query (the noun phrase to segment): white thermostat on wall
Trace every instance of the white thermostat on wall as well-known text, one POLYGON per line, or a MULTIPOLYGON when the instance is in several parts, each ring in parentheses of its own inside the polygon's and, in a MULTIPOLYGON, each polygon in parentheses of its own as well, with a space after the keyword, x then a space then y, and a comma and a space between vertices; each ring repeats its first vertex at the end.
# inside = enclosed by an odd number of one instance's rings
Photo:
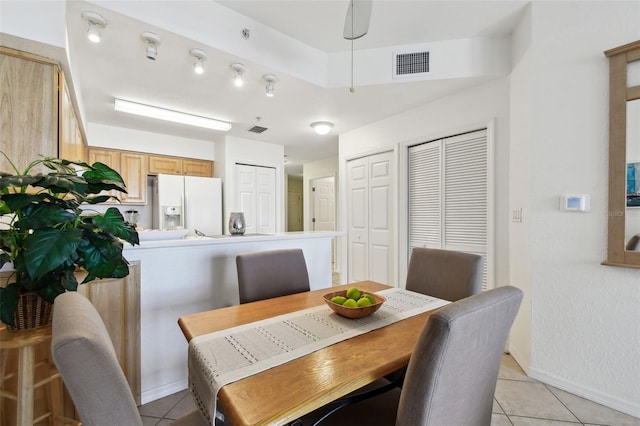
POLYGON ((586 194, 565 194, 560 196, 560 210, 563 211, 586 212, 590 212, 590 195, 586 194))

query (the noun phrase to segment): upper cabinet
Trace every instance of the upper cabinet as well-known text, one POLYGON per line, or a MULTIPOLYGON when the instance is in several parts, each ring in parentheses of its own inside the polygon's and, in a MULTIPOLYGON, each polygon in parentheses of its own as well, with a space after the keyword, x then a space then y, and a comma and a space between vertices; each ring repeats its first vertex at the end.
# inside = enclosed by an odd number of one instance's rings
POLYGON ((123 194, 123 202, 132 203, 145 204, 147 200, 146 196, 147 188, 147 176, 148 162, 147 155, 142 153, 126 152, 120 152, 120 164, 119 169, 127 186, 127 194, 123 194))
MULTIPOLYGON (((58 81, 60 72, 56 63, 47 59, 6 48, 0 46, 0 136, 2 143, 0 150, 4 151, 21 171, 31 162, 42 155, 54 157, 58 156, 58 81)), ((11 166, 5 158, 0 155, 0 171, 12 172, 11 166)))
POLYGON ((170 174, 196 176, 211 177, 213 176, 213 161, 185 158, 154 155, 149 155, 149 174, 170 174))
POLYGON ((118 196, 123 204, 147 204, 147 175, 166 174, 213 177, 213 161, 159 155, 137 152, 115 150, 103 148, 95 148, 91 147, 88 151, 88 163, 100 162, 106 164, 120 173, 127 187, 127 194, 120 194, 114 191, 112 195, 118 196))
POLYGON ((119 198, 122 204, 146 204, 147 182, 146 183, 147 172, 147 155, 143 153, 130 152, 99 148, 89 148, 89 163, 100 162, 107 165, 120 173, 125 183, 127 190, 127 194, 122 194, 112 190, 110 194, 119 198))

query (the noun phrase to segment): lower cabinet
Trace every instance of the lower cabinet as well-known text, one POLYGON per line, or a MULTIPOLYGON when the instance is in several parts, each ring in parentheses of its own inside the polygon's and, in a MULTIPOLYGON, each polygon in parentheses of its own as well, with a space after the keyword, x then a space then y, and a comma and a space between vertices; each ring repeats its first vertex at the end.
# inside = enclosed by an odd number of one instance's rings
MULTIPOLYGON (((84 295, 93 303, 103 320, 113 343, 118 359, 131 388, 137 404, 140 404, 141 389, 140 380, 140 269, 139 262, 130 262, 129 268, 130 272, 127 277, 120 279, 105 279, 97 280, 78 286, 78 292, 84 295)), ((86 273, 77 273, 79 283, 86 273)))

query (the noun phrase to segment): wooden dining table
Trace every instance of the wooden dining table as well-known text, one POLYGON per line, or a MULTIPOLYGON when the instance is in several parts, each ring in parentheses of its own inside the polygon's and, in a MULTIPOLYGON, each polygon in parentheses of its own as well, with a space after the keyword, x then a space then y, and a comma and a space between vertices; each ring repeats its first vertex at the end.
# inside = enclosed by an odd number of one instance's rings
MULTIPOLYGON (((277 425, 289 423, 323 406, 365 386, 407 365, 419 334, 435 309, 343 341, 224 386, 218 392, 218 404, 233 425, 277 425)), ((198 336, 324 304, 323 295, 331 291, 343 290, 353 286, 374 293, 391 287, 371 281, 364 281, 355 283, 228 307, 184 316, 179 319, 178 323, 188 341, 198 336)))

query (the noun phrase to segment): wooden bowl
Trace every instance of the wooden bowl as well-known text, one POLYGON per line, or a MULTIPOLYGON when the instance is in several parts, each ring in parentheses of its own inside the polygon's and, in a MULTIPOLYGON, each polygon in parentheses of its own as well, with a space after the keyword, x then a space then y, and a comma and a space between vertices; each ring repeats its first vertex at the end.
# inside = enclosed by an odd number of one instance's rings
POLYGON ((340 305, 331 301, 332 298, 336 296, 342 296, 346 297, 346 289, 341 291, 335 291, 324 295, 323 297, 328 306, 339 315, 347 318, 354 319, 365 317, 372 314, 380 308, 386 299, 383 297, 371 292, 362 292, 365 294, 370 294, 376 301, 376 303, 369 306, 352 308, 340 305))

